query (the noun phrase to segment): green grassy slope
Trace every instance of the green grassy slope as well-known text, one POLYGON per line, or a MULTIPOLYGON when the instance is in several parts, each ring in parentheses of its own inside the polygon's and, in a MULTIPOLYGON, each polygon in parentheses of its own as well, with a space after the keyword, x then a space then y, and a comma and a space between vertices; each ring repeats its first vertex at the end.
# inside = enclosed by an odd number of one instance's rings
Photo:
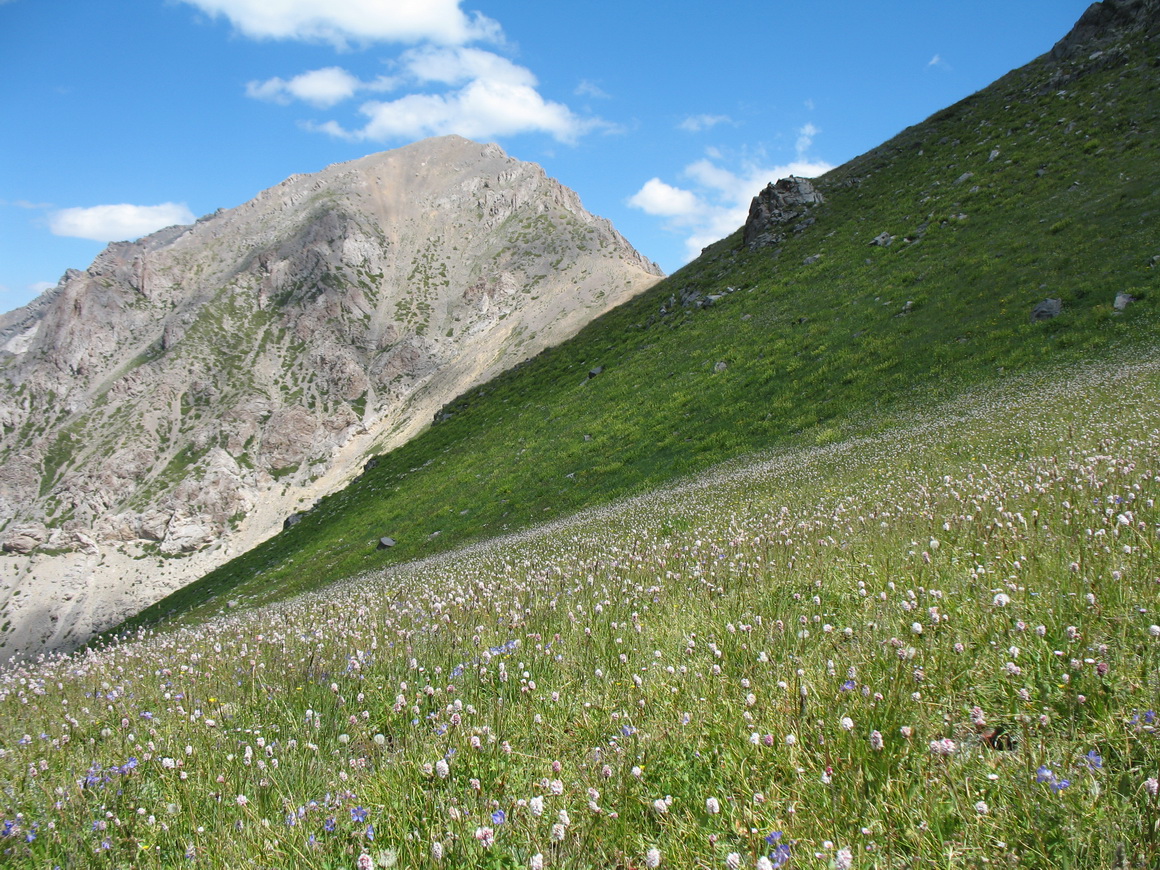
POLYGON ((246 606, 267 603, 354 573, 433 553, 648 489, 731 458, 773 447, 823 444, 892 424, 922 406, 1003 376, 1085 359, 1127 357, 1154 336, 1160 251, 1160 76, 1154 48, 1139 39, 1123 55, 1083 60, 1060 69, 1038 60, 817 181, 827 201, 815 210, 816 223, 775 249, 747 251, 738 233, 708 248, 697 261, 586 328, 579 336, 456 400, 448 418, 385 457, 350 487, 323 500, 297 525, 145 611, 133 623, 149 623, 176 614, 190 619, 217 612, 233 599, 246 606), (1048 297, 1063 300, 1061 317, 1032 325, 1031 307, 1048 297), (710 308, 681 305, 693 293, 724 295, 710 308), (1123 313, 1112 310, 1120 291, 1137 298, 1123 313), (868 245, 882 231, 897 237, 889 248, 868 245), (399 542, 390 551, 375 551, 383 534, 399 542))

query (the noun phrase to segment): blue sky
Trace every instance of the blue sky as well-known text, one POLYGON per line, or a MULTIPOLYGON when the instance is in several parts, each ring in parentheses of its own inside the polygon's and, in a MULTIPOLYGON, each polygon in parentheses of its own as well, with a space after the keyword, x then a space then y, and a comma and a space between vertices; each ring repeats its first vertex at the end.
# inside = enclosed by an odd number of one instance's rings
POLYGON ((558 0, 542 3, 488 0, 0 0, 0 312, 25 304, 71 268, 85 268, 107 243, 242 203, 288 176, 448 132, 499 143, 515 158, 532 161, 579 193, 587 209, 610 219, 639 250, 670 272, 743 222, 749 200, 765 183, 787 174, 816 174, 840 164, 1050 49, 1082 13, 1089 0, 881 0, 716 0, 558 0))

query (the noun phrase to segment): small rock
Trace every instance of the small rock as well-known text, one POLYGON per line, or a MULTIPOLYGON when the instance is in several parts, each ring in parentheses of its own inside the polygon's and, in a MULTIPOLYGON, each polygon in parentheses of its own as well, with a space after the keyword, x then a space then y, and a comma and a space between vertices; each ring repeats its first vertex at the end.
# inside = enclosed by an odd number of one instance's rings
POLYGON ((603 372, 603 366, 597 366, 589 370, 588 375, 589 379, 595 378, 603 372))
POLYGON ((883 232, 870 241, 869 245, 874 246, 887 247, 892 244, 893 238, 888 232, 883 232))
POLYGON ((821 254, 817 254, 806 257, 803 261, 803 265, 809 266, 814 264, 818 262, 821 258, 821 254))
POLYGON ((1115 311, 1124 311, 1132 302, 1136 301, 1136 298, 1124 292, 1119 292, 1116 296, 1113 305, 1115 311))
POLYGON ((293 527, 302 521, 303 517, 302 513, 293 513, 285 518, 283 525, 283 531, 287 530, 293 527))
POLYGON ((1058 299, 1046 299, 1035 305, 1031 313, 1030 318, 1032 323, 1038 322, 1054 318, 1060 314, 1062 310, 1062 302, 1058 299))
POLYGON ((389 549, 395 546, 396 542, 393 538, 384 536, 379 539, 377 547, 378 550, 382 550, 389 549))
POLYGON ((729 367, 725 361, 718 361, 714 367, 714 372, 718 373, 723 372, 729 367))
POLYGON ((1046 168, 1040 168, 1036 170, 1036 177, 1044 177, 1046 174, 1046 168))
POLYGON ((741 320, 744 321, 748 321, 751 319, 752 315, 747 313, 747 314, 742 315, 741 320))
POLYGON ((990 153, 988 158, 988 162, 992 162, 997 159, 1000 155, 1000 148, 994 148, 990 153))
POLYGON ((954 184, 958 185, 963 183, 974 177, 974 172, 965 172, 955 180, 954 184))
POLYGON ((46 541, 48 536, 46 528, 42 525, 38 524, 16 528, 3 543, 2 551, 20 555, 26 555, 46 541))

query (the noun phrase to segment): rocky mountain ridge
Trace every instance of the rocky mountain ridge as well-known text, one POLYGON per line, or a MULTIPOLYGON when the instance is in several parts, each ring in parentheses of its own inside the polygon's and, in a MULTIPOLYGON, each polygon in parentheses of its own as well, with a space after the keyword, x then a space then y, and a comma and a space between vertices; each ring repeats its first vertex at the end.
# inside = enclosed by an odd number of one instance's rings
POLYGON ((69 270, 58 286, 24 308, 0 317, 0 541, 7 555, 0 597, 5 649, 26 652, 71 646, 279 529, 284 517, 353 477, 367 457, 406 440, 431 420, 433 412, 467 388, 572 335, 590 319, 650 286, 661 274, 604 220, 586 213, 575 193, 546 177, 540 167, 511 159, 499 147, 447 136, 290 178, 241 206, 131 242, 112 243, 85 271, 69 270))

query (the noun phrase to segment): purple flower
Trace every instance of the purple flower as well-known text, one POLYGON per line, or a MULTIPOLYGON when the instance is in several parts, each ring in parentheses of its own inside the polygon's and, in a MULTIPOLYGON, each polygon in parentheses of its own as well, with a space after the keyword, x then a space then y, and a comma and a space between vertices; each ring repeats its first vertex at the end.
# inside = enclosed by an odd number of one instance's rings
POLYGON ((350 811, 352 821, 356 823, 361 823, 365 822, 368 816, 366 809, 360 806, 352 807, 350 811))
POLYGON ((1102 757, 1098 754, 1096 750, 1092 749, 1085 755, 1083 760, 1086 764, 1089 770, 1094 771, 1102 768, 1102 757))
POLYGON ((494 825, 502 825, 506 820, 506 815, 504 811, 500 809, 496 809, 491 815, 491 819, 494 825))

